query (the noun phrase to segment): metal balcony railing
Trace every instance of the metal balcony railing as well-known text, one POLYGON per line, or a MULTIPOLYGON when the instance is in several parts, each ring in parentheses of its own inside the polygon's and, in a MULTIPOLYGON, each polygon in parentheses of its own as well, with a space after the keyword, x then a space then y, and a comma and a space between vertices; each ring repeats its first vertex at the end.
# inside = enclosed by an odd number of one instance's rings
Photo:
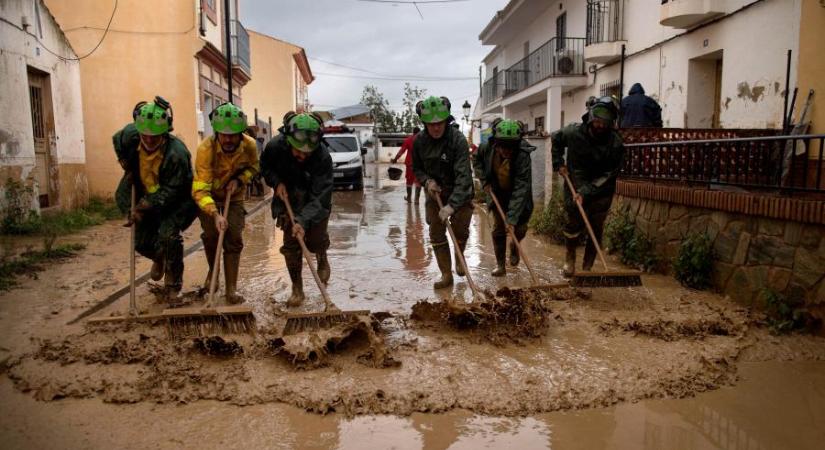
POLYGON ((246 72, 246 74, 251 76, 251 63, 249 37, 248 32, 238 20, 231 20, 231 47, 233 65, 236 65, 246 72))
POLYGON ((747 137, 743 138, 634 143, 625 145, 626 152, 621 175, 625 179, 681 182, 704 185, 725 185, 749 188, 778 190, 782 192, 804 192, 825 193, 825 182, 823 172, 825 166, 823 162, 825 134, 813 135, 747 137))
POLYGON ((504 73, 501 72, 496 73, 483 84, 482 95, 482 104, 486 106, 502 98, 504 91, 504 73))
POLYGON ((606 42, 614 42, 624 40, 623 29, 623 12, 624 0, 588 0, 587 9, 587 20, 586 45, 596 44, 606 42))
POLYGON ((505 87, 504 96, 509 95, 520 91, 550 77, 586 75, 583 51, 585 42, 585 38, 553 38, 531 53, 525 58, 513 65, 505 71, 505 87))

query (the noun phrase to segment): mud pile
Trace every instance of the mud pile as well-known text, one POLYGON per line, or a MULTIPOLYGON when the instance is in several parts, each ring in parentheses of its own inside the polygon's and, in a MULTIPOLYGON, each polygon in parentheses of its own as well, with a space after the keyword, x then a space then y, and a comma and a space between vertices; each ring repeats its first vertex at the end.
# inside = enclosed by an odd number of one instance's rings
POLYGON ((422 300, 413 305, 411 319, 424 322, 442 322, 460 330, 474 330, 493 343, 519 342, 524 339, 536 339, 546 334, 552 312, 550 305, 551 301, 567 300, 587 297, 583 292, 569 288, 548 290, 534 289, 514 289, 502 288, 494 294, 488 292, 485 301, 468 303, 445 300, 434 303, 422 300))

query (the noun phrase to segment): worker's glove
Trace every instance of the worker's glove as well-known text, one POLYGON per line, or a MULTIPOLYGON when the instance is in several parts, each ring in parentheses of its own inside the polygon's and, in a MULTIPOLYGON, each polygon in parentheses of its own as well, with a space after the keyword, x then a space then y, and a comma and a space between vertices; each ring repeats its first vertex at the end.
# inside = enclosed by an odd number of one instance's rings
POLYGON ((491 184, 488 183, 483 186, 483 191, 488 194, 492 192, 492 188, 491 184))
POLYGON ((446 205, 440 209, 439 214, 438 212, 439 218, 443 221, 441 222, 446 222, 454 213, 455 212, 454 208, 450 205, 446 205))
POLYGON ((398 159, 397 157, 393 158, 392 158, 391 162, 393 163, 397 163, 398 159))
POLYGON ((428 179, 426 182, 425 188, 427 192, 431 197, 435 198, 436 195, 441 192, 441 189, 437 182, 433 179, 428 179))
POLYGON ((564 177, 569 175, 566 165, 561 165, 557 171, 557 172, 560 176, 564 177))

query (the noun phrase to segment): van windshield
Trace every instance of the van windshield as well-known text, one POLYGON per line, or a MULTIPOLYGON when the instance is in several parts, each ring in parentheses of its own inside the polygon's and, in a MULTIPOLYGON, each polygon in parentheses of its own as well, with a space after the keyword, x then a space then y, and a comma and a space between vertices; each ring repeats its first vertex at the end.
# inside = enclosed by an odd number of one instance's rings
POLYGON ((329 145, 330 152, 335 153, 350 153, 359 151, 356 138, 351 136, 330 136, 325 138, 325 139, 329 145))

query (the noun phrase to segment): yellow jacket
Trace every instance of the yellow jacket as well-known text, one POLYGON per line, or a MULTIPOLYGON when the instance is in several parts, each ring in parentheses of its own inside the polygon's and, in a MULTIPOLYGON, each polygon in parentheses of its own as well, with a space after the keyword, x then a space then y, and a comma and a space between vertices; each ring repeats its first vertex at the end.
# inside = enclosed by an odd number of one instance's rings
MULTIPOLYGON (((202 141, 198 147, 195 163, 195 170, 192 188, 192 196, 202 211, 208 214, 217 212, 216 201, 223 202, 225 198, 225 186, 233 179, 237 179, 243 186, 247 185, 260 170, 256 141, 246 134, 242 134, 242 140, 237 150, 230 154, 224 153, 213 135, 202 141)), ((233 195, 232 201, 243 201, 244 191, 240 185, 233 195)))

